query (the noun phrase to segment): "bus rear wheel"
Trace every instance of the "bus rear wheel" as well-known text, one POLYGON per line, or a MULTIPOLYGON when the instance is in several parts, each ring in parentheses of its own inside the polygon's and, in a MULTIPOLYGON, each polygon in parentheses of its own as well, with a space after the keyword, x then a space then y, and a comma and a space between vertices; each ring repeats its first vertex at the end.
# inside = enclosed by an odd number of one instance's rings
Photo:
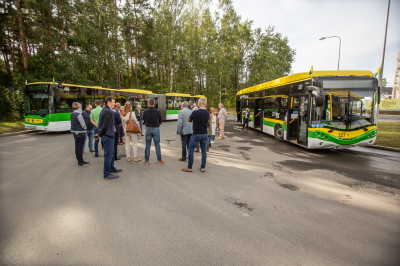
POLYGON ((279 124, 275 126, 274 135, 276 139, 276 140, 280 141, 284 141, 284 130, 281 125, 280 126, 279 124))

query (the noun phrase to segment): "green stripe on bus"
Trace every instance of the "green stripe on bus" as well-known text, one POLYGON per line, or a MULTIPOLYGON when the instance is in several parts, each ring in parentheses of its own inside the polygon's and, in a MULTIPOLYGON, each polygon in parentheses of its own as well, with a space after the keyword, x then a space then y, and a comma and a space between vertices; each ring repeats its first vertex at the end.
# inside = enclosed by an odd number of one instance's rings
POLYGON ((166 114, 169 115, 174 114, 178 114, 180 110, 166 110, 166 114))
POLYGON ((267 126, 274 127, 275 127, 276 124, 280 124, 285 131, 287 130, 287 126, 284 124, 274 122, 270 121, 263 120, 263 124, 267 126))
POLYGON ((358 143, 365 140, 371 139, 376 136, 375 132, 375 128, 359 136, 353 138, 347 139, 342 139, 331 135, 326 133, 326 132, 315 130, 317 131, 309 131, 308 133, 308 137, 311 138, 317 138, 321 140, 328 141, 341 145, 349 145, 353 144, 358 143))

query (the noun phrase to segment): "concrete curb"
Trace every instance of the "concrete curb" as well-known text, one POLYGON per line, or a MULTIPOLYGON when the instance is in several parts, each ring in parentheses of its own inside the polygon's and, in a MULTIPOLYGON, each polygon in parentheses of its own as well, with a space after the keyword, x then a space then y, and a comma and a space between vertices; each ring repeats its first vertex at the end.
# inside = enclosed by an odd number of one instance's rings
POLYGON ((400 152, 400 148, 389 147, 377 145, 371 145, 373 146, 368 146, 368 147, 376 149, 388 150, 391 151, 400 152))
POLYGON ((0 134, 0 137, 4 137, 11 136, 20 135, 30 133, 38 132, 41 130, 27 130, 23 131, 11 133, 8 133, 0 134))

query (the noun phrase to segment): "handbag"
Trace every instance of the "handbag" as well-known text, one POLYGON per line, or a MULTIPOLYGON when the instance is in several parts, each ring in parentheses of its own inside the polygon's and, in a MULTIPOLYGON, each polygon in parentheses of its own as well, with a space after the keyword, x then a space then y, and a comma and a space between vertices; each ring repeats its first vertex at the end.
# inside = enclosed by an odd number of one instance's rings
POLYGON ((129 119, 130 120, 126 121, 126 132, 135 133, 141 133, 139 126, 132 120, 131 121, 132 113, 131 111, 130 113, 129 119))

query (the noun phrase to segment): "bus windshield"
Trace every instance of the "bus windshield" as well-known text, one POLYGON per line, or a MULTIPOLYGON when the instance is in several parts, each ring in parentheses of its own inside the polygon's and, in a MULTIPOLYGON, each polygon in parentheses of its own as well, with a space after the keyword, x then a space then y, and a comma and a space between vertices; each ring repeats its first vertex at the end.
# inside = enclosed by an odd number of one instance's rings
POLYGON ((30 86, 26 88, 25 93, 24 101, 25 101, 24 107, 25 115, 31 114, 35 114, 43 116, 47 115, 49 113, 48 104, 49 95, 48 94, 48 85, 46 84, 39 84, 37 85, 30 85, 30 86))
POLYGON ((313 99, 312 125, 319 125, 319 127, 327 127, 342 130, 354 130, 368 127, 366 126, 374 125, 375 121, 372 108, 373 107, 372 100, 375 92, 371 90, 332 90, 331 93, 325 95, 325 105, 321 107, 315 107, 315 102, 313 99))

